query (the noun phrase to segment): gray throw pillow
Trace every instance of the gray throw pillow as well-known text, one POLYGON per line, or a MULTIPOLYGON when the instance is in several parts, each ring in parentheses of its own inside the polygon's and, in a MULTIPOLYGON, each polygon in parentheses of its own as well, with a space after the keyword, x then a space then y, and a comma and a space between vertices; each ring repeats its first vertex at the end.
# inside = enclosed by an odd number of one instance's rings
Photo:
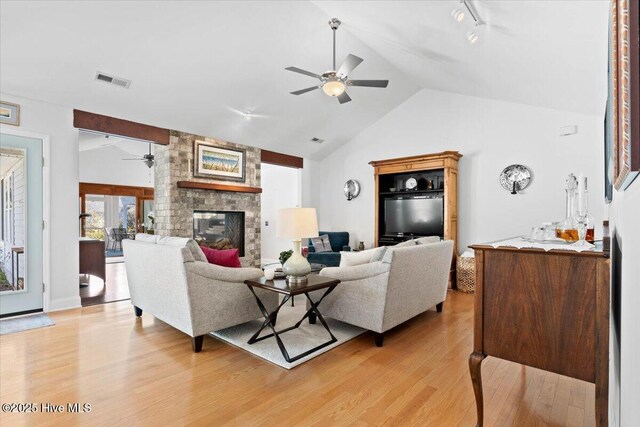
POLYGON ((386 253, 387 251, 387 246, 377 247, 372 257, 371 258, 370 262, 374 262, 381 261, 386 253))
POLYGON ((389 264, 391 263, 394 250, 394 247, 388 247, 385 251, 381 260, 384 263, 389 264))
POLYGON ((311 242, 314 248, 314 251, 319 253, 322 252, 331 252, 332 250, 329 241, 328 235, 324 235, 317 237, 311 238, 311 242))
POLYGON ((321 237, 324 247, 326 251, 331 252, 332 250, 332 249, 328 235, 323 235, 319 237, 321 237))

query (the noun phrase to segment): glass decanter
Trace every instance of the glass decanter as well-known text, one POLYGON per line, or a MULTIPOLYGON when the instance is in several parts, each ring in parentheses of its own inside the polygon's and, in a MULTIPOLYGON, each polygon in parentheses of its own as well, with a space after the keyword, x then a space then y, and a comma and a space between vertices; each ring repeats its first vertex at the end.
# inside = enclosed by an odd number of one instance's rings
POLYGON ((574 242, 579 240, 578 224, 576 219, 577 213, 577 204, 576 202, 578 185, 578 181, 574 174, 570 173, 566 181, 566 216, 564 220, 558 224, 558 228, 556 228, 556 237, 567 241, 574 242))
POLYGON ((588 209, 588 192, 587 177, 582 177, 578 194, 578 202, 576 219, 578 224, 578 228, 580 237, 580 241, 583 245, 586 240, 586 242, 593 243, 595 239, 593 218, 588 209))

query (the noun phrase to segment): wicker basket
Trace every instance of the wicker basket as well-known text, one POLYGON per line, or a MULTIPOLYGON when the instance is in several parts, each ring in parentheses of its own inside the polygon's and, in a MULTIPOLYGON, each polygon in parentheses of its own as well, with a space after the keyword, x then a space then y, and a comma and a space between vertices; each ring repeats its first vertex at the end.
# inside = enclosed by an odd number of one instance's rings
POLYGON ((463 292, 472 293, 475 291, 475 257, 458 257, 457 262, 457 289, 463 292))

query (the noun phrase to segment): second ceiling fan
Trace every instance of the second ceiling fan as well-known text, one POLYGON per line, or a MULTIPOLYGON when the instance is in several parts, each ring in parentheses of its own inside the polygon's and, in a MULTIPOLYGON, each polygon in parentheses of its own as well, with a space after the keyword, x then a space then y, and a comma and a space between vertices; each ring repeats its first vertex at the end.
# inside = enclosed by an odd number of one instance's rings
POLYGON ((389 80, 353 80, 349 79, 349 74, 364 60, 352 54, 349 54, 340 68, 336 70, 336 31, 341 23, 337 18, 333 18, 328 22, 333 32, 333 69, 322 74, 318 74, 295 67, 288 67, 284 69, 319 79, 322 82, 318 85, 292 92, 293 95, 299 95, 321 88, 327 96, 337 97, 340 104, 351 101, 351 97, 347 94, 346 90, 347 86, 373 87, 382 88, 386 88, 388 84, 389 80))

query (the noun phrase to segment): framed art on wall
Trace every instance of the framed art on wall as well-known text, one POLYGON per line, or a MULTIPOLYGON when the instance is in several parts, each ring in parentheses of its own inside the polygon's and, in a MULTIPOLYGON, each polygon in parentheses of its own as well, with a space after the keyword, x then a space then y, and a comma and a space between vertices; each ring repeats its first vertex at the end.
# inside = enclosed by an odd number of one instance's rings
POLYGON ((610 62, 612 62, 609 74, 609 94, 611 106, 611 130, 609 134, 613 142, 613 179, 615 188, 619 191, 624 191, 640 173, 640 121, 637 116, 640 105, 640 50, 639 46, 640 32, 640 6, 637 0, 612 0, 611 16, 610 62), (632 114, 636 115, 634 119, 632 114))
POLYGON ((244 182, 245 180, 245 172, 246 154, 245 150, 218 146, 202 141, 196 140, 194 144, 194 169, 193 173, 194 177, 211 178, 211 179, 244 182))
POLYGON ((616 5, 612 3, 610 12, 610 16, 608 32, 608 66, 607 71, 608 81, 607 96, 604 125, 604 177, 605 203, 608 204, 612 202, 613 196, 614 171, 615 167, 614 150, 614 141, 617 137, 617 19, 613 19, 616 15, 616 5))
POLYGON ((0 101, 0 123, 12 125, 19 126, 20 120, 20 106, 16 104, 0 101))

